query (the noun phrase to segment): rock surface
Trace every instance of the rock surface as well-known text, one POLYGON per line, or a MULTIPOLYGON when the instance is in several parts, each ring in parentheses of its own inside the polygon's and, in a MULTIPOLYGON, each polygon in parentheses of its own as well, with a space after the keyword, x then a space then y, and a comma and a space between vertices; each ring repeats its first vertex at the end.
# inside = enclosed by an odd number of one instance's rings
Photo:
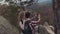
POLYGON ((54 31, 50 28, 50 24, 49 26, 46 22, 44 25, 39 25, 39 30, 40 34, 55 34, 54 31))
POLYGON ((9 23, 9 21, 4 18, 5 17, 0 16, 0 34, 19 34, 19 32, 16 27, 15 27, 9 23))

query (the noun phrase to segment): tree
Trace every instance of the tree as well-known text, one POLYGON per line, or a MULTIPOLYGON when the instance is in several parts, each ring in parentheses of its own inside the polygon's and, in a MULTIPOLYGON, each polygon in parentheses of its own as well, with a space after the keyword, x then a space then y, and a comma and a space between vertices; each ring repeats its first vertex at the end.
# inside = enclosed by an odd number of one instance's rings
POLYGON ((4 0, 8 2, 10 0, 4 0))

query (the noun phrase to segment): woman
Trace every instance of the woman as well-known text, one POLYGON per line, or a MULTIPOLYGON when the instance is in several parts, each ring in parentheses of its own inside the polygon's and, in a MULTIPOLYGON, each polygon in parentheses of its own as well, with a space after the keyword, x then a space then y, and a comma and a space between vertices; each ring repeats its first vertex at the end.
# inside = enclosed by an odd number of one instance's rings
POLYGON ((25 13, 20 13, 20 14, 18 18, 21 18, 19 19, 18 20, 19 24, 21 29, 23 33, 24 34, 32 34, 32 31, 29 25, 30 20, 29 16, 30 18, 30 14, 31 13, 27 12, 24 14, 25 13))
POLYGON ((18 24, 22 31, 23 29, 24 31, 24 23, 21 22, 24 16, 24 12, 20 12, 18 16, 18 24))

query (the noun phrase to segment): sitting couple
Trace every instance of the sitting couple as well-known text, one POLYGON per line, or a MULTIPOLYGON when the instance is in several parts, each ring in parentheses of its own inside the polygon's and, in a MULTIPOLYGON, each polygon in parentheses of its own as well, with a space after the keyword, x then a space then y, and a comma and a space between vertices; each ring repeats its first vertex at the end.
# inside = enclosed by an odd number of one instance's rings
POLYGON ((37 25, 36 24, 40 22, 40 14, 37 15, 37 14, 32 17, 31 18, 31 13, 29 12, 24 12, 26 13, 21 13, 18 18, 19 25, 23 33, 24 34, 35 34, 35 29, 33 28, 37 25), (36 16, 37 18, 38 19, 35 18, 36 16))

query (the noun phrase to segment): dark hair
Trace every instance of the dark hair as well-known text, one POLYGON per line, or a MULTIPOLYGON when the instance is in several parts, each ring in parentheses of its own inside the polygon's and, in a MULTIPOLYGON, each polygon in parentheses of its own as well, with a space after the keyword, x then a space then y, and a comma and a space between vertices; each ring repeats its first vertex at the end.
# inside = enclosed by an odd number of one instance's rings
POLYGON ((29 18, 30 17, 30 13, 28 12, 26 12, 25 15, 26 18, 29 18))

